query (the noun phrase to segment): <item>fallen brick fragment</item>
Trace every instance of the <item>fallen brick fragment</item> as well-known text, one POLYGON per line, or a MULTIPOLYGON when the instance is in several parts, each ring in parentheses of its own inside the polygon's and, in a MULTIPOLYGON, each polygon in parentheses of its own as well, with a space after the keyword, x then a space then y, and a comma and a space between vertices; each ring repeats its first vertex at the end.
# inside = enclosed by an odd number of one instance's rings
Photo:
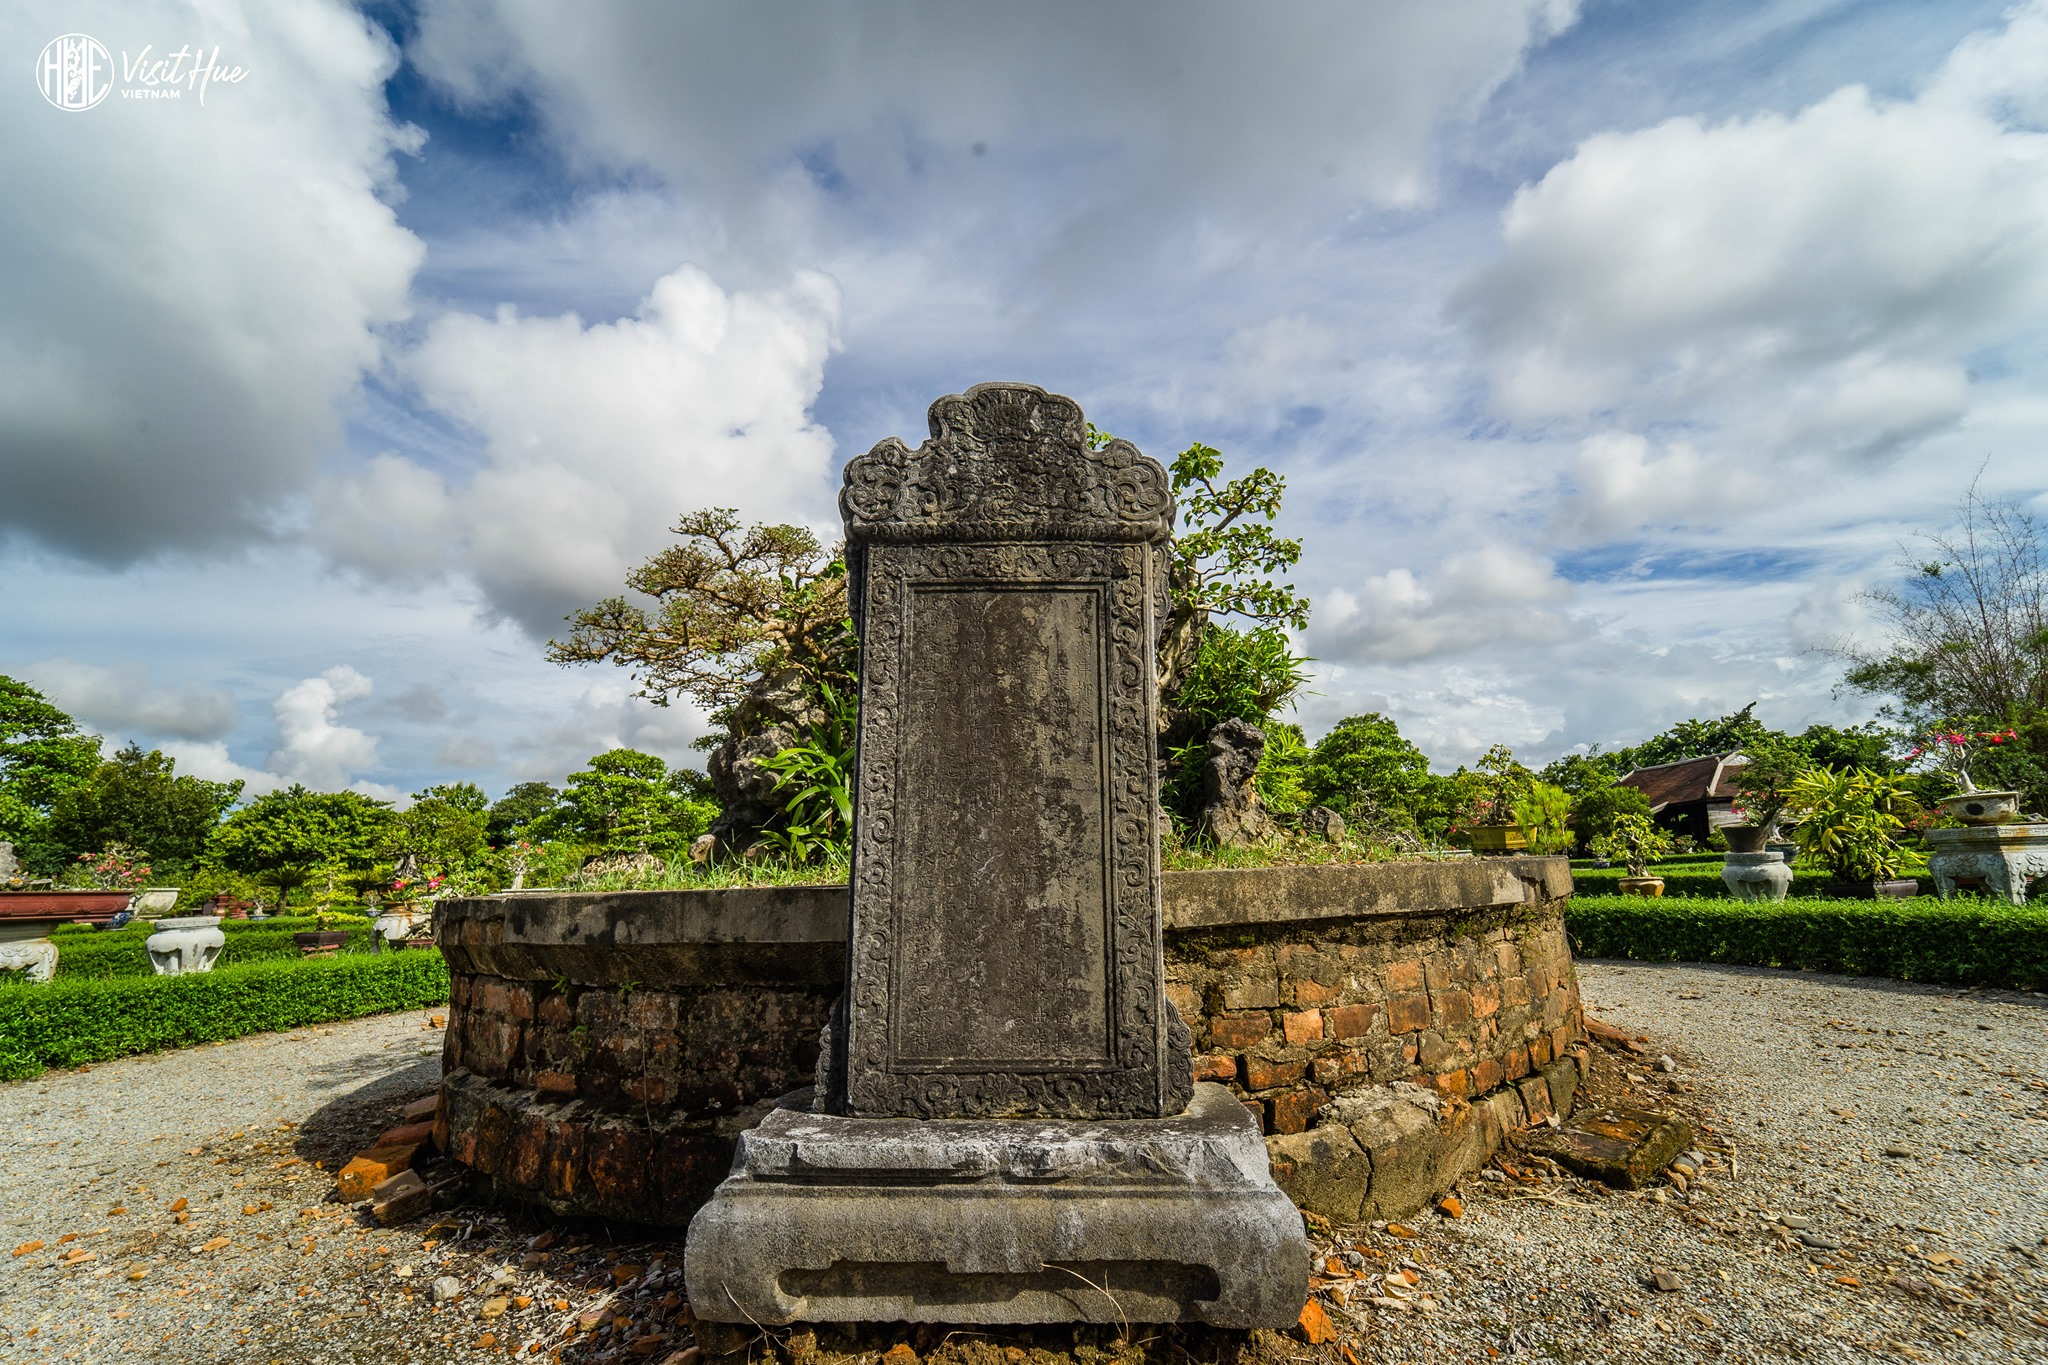
POLYGON ((337 1191, 344 1202, 357 1203, 370 1198, 373 1189, 383 1181, 400 1172, 409 1169, 418 1148, 413 1145, 388 1147, 376 1147, 362 1153, 347 1164, 337 1176, 337 1191))

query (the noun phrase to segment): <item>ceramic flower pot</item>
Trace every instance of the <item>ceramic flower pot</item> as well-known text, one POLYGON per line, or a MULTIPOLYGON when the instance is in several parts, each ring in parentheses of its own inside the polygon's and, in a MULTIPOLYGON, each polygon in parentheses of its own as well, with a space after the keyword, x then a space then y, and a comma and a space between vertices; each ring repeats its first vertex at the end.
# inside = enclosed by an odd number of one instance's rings
POLYGON ((1747 824, 1721 826, 1720 832, 1726 840, 1729 853, 1756 853, 1764 851, 1769 831, 1765 828, 1747 824))
POLYGON ((1619 880, 1619 889, 1621 894, 1649 897, 1662 897, 1664 890, 1664 883, 1662 877, 1624 877, 1619 880))
POLYGON ((1524 829, 1518 825, 1480 825, 1471 827, 1469 831, 1473 851, 1479 853, 1508 853, 1524 851, 1528 846, 1524 829))
POLYGON ((1938 803, 1943 812, 1954 817, 1966 825, 1977 826, 2004 824, 2018 819, 2020 794, 2016 791, 1970 791, 1943 798, 1938 803))
POLYGON ((297 932, 292 935, 293 942, 303 956, 331 954, 347 942, 348 935, 345 930, 330 931, 307 931, 297 932))

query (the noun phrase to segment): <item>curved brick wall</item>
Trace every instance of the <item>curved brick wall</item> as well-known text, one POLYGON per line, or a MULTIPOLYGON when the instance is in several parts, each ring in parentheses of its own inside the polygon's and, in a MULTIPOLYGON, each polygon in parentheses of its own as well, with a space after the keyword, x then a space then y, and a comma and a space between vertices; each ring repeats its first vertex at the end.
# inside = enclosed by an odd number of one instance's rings
MULTIPOLYGON (((1195 1035, 1197 1078, 1225 1082, 1261 1116, 1280 1182, 1306 1207, 1343 1219, 1403 1212, 1487 1158, 1505 1130, 1568 1104, 1584 1024, 1561 914, 1571 885, 1563 858, 1498 858, 1448 862, 1167 873, 1164 880, 1169 992, 1195 1035)), ((574 894, 531 892, 442 903, 435 930, 453 977, 441 1114, 443 1146, 501 1192, 564 1212, 681 1226, 726 1172, 735 1134, 754 1120, 756 1107, 811 1081, 820 1027, 844 976, 845 887, 574 894)))

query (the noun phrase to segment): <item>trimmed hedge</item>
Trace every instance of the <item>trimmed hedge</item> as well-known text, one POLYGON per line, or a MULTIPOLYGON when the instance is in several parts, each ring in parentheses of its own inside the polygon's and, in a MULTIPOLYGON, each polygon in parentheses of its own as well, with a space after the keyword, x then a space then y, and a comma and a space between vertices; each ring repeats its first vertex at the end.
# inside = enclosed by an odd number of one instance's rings
MULTIPOLYGON (((155 926, 137 922, 114 931, 68 926, 49 935, 59 950, 57 980, 69 980, 154 975, 144 945, 155 926)), ((225 921, 222 926, 226 943, 215 964, 217 968, 268 960, 300 960, 301 954, 292 941, 293 933, 313 931, 320 927, 311 916, 253 921, 225 921)), ((367 920, 353 916, 332 926, 350 935, 338 953, 369 952, 372 946, 367 920)))
POLYGON ((1780 903, 1674 896, 1657 897, 1576 895, 1566 909, 1566 927, 1577 955, 1656 962, 1706 962, 1775 967, 1948 984, 2048 990, 2048 908, 1976 898, 1942 901, 1927 897, 1893 900, 1790 898, 1780 903))
POLYGON ((23 1079, 52 1066, 70 1066, 122 1056, 443 1003, 449 998, 449 976, 439 951, 415 950, 383 955, 257 963, 195 975, 135 977, 0 986, 0 1080, 23 1079))
MULTIPOLYGON (((1656 864, 1648 869, 1649 874, 1664 881, 1665 897, 1728 898, 1729 894, 1720 874, 1723 859, 1715 855, 1704 867, 1690 867, 1656 864)), ((1619 881, 1627 875, 1625 868, 1572 868, 1575 892, 1593 896, 1618 894, 1619 881)), ((1836 880, 1831 874, 1795 868, 1790 895, 1808 898, 1820 898, 1824 887, 1836 880)), ((1932 895, 1934 888, 1930 877, 1917 878, 1921 895, 1932 895)))

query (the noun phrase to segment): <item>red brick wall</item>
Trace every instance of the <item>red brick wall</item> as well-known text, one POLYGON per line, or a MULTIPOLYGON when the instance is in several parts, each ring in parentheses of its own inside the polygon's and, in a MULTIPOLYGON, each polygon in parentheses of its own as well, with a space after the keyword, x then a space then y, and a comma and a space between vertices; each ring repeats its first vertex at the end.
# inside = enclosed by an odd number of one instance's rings
POLYGON ((1563 901, 1551 901, 1504 916, 1418 916, 1389 921, 1314 921, 1277 925, 1259 932, 1187 934, 1169 937, 1168 993, 1195 1035, 1197 1079, 1224 1082, 1258 1113, 1266 1133, 1304 1132, 1324 1102, 1348 1089, 1408 1079, 1469 1100, 1527 1076, 1585 1035, 1577 982, 1562 924, 1563 901))

